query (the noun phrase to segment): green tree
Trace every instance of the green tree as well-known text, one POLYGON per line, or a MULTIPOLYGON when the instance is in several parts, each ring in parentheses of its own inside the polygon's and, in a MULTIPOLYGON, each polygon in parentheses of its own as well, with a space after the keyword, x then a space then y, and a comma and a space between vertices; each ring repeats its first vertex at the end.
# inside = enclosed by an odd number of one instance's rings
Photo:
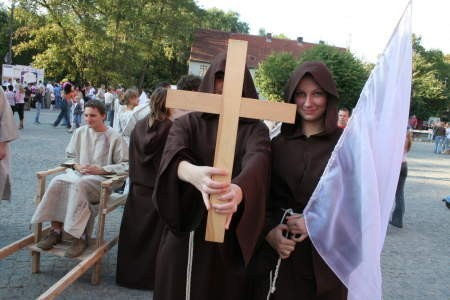
POLYGON ((214 29, 223 31, 245 33, 249 33, 249 27, 248 23, 240 21, 239 18, 240 18, 239 13, 232 11, 225 12, 219 9, 215 8, 211 8, 203 11, 203 18, 202 27, 208 29, 214 29))
POLYGON ((427 119, 431 116, 442 116, 448 110, 450 102, 450 88, 448 82, 450 75, 450 63, 448 60, 448 55, 445 57, 442 51, 433 49, 427 50, 422 46, 420 37, 414 37, 413 40, 413 86, 411 112, 421 119, 427 119))
POLYGON ((17 36, 27 36, 31 38, 16 45, 16 52, 21 53, 30 49, 40 49, 34 59, 34 65, 45 67, 47 75, 54 78, 68 77, 72 80, 79 82, 90 81, 94 84, 104 83, 142 86, 163 80, 175 81, 181 73, 187 70, 186 64, 193 30, 199 26, 189 20, 197 20, 200 11, 193 0, 173 0, 169 1, 159 0, 150 1, 134 0, 99 0, 95 1, 43 0, 21 1, 21 6, 30 12, 39 11, 40 15, 27 16, 23 19, 41 18, 44 22, 32 22, 21 27, 17 36))
POLYGON ((162 81, 175 82, 181 75, 186 73, 193 33, 197 28, 208 28, 238 32, 248 32, 248 24, 239 20, 239 14, 232 12, 224 12, 216 9, 206 10, 200 9, 194 0, 24 0, 20 0, 16 22, 18 27, 14 35, 14 50, 17 55, 30 57, 28 64, 32 62, 35 66, 45 68, 47 78, 60 79, 66 77, 75 82, 82 83, 89 81, 95 85, 102 83, 113 85, 135 86, 149 88, 162 81))
POLYGON ((5 56, 8 50, 9 35, 8 28, 8 18, 9 18, 7 10, 2 6, 4 5, 0 4, 0 59, 3 64, 3 59, 5 56))
POLYGON ((350 52, 324 44, 320 44, 304 52, 300 59, 300 63, 307 61, 323 61, 331 71, 336 82, 340 100, 340 105, 343 106, 354 107, 358 99, 362 89, 368 77, 370 66, 365 65, 350 52))
POLYGON ((295 58, 289 53, 283 52, 285 53, 273 53, 267 57, 264 61, 259 64, 255 76, 255 83, 262 96, 267 99, 279 101, 283 99, 283 89, 289 77, 297 64, 295 58))

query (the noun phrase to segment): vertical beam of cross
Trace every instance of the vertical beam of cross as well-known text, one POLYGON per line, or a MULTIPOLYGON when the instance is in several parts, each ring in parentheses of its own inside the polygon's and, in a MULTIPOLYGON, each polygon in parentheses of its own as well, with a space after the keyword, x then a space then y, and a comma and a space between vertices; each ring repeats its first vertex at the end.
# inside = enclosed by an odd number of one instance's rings
MULTIPOLYGON (((228 171, 228 176, 214 176, 213 180, 221 182, 230 182, 234 159, 237 131, 239 122, 242 93, 247 49, 247 42, 235 40, 229 40, 223 89, 223 93, 222 112, 219 117, 218 134, 216 142, 214 161, 214 167, 220 168, 228 171)), ((210 210, 208 214, 206 234, 205 239, 208 241, 218 241, 223 242, 224 236, 224 225, 226 221, 226 216, 215 213, 214 210, 210 210)), ((217 194, 210 197, 211 204, 219 203, 217 194)))

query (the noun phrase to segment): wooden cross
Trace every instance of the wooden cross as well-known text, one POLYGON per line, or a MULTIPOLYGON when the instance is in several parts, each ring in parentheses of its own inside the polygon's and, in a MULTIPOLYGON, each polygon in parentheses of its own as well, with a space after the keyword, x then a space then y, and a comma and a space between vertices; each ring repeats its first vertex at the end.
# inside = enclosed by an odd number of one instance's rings
MULTIPOLYGON (((222 95, 196 92, 173 90, 168 90, 166 101, 166 107, 175 108, 208 113, 219 114, 219 121, 214 160, 214 167, 223 169, 228 171, 229 176, 214 176, 213 180, 221 182, 230 182, 234 159, 236 139, 239 119, 240 117, 278 121, 290 123, 295 123, 296 104, 279 103, 246 98, 242 97, 247 48, 247 41, 229 39, 228 48, 222 95)), ((215 242, 223 243, 226 217, 211 210, 208 213, 207 226, 205 240, 215 242)), ((211 195, 210 199, 211 203, 218 203, 217 196, 211 195)))

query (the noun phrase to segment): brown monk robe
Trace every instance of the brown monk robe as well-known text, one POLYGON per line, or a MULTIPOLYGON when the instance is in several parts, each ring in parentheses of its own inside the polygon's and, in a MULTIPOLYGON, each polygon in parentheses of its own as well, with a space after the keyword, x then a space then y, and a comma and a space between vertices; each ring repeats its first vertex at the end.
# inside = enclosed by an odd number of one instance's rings
MULTIPOLYGON (((285 92, 285 98, 288 102, 297 104, 297 116, 295 124, 283 124, 280 135, 272 141, 272 177, 270 197, 267 207, 267 218, 264 233, 265 240, 252 261, 251 268, 257 277, 253 290, 254 294, 253 299, 266 299, 269 288, 269 270, 274 269, 280 252, 270 245, 270 235, 280 222, 283 215, 283 209, 292 208, 295 213, 302 213, 310 198, 323 172, 333 150, 342 132, 337 126, 337 109, 338 95, 335 83, 329 71, 325 65, 319 62, 308 62, 300 66, 289 79, 285 92), (313 134, 304 134, 312 121, 319 125, 313 134), (310 90, 302 88, 301 81, 310 83, 315 87, 310 90), (309 101, 306 105, 306 97, 311 97, 309 101)), ((322 259, 310 241, 307 237, 303 242, 290 241, 295 247, 292 252, 284 253, 280 250, 285 257, 281 262, 275 292, 270 299, 278 299, 287 300, 294 299, 317 300, 346 299, 347 291, 345 287, 322 259)))
MULTIPOLYGON (((201 300, 233 300, 245 299, 246 280, 244 275, 246 266, 252 256, 257 239, 264 225, 265 204, 270 180, 270 144, 267 126, 258 120, 240 119, 238 130, 232 178, 232 182, 241 188, 243 198, 232 218, 229 228, 225 233, 224 243, 214 243, 205 241, 205 233, 207 212, 200 192, 191 184, 180 180, 177 174, 180 161, 186 161, 198 166, 213 166, 218 120, 218 115, 193 112, 174 121, 164 151, 153 199, 162 218, 169 228, 162 238, 157 260, 154 300, 177 300, 185 299, 186 293, 189 237, 189 231, 195 230, 193 249, 192 272, 190 276, 190 299, 201 300)), ((226 60, 225 55, 219 55, 209 68, 200 86, 199 91, 212 93, 215 88, 216 75, 224 74, 226 60)), ((258 98, 250 73, 246 67, 242 97, 258 98)))
POLYGON ((156 121, 149 128, 149 116, 137 122, 130 138, 129 167, 130 189, 125 207, 121 225, 118 248, 116 281, 120 285, 131 288, 146 289, 153 289, 154 283, 155 262, 160 240, 164 227, 151 200, 152 195, 162 153, 172 121, 168 119, 156 121))

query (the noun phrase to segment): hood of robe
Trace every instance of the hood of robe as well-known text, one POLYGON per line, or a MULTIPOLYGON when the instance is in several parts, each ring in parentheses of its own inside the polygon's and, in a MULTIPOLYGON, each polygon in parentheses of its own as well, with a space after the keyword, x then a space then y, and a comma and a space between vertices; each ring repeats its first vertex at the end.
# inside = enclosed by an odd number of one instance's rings
MULTIPOLYGON (((335 82, 329 69, 324 63, 317 61, 309 61, 311 62, 306 62, 299 66, 293 73, 289 79, 286 86, 284 96, 285 101, 289 103, 295 103, 293 96, 297 86, 301 79, 307 75, 310 75, 316 82, 327 94, 327 108, 325 112, 325 132, 321 133, 321 135, 330 134, 334 132, 338 129, 337 123, 338 119, 338 94, 335 82)), ((282 126, 281 132, 286 135, 296 137, 302 135, 301 121, 301 117, 297 112, 295 124, 288 124, 284 123, 282 126)))
MULTIPOLYGON (((214 93, 214 87, 215 75, 220 72, 225 73, 226 59, 226 52, 222 52, 215 57, 202 80, 199 88, 199 92, 214 93)), ((258 99, 258 95, 252 78, 247 66, 245 66, 244 81, 242 89, 242 97, 258 99)))

